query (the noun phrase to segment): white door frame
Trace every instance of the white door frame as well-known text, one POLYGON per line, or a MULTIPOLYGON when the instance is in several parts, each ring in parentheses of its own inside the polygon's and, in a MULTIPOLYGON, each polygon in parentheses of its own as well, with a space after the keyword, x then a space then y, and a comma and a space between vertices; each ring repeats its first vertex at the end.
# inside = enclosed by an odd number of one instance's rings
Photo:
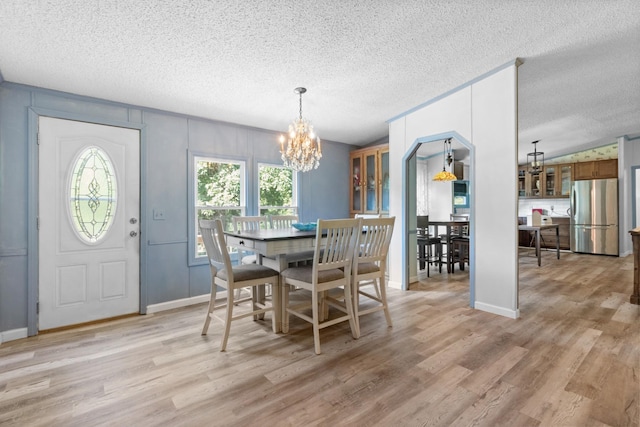
POLYGON ((28 225, 27 229, 28 237, 27 274, 27 316, 28 336, 38 335, 38 294, 39 280, 38 273, 39 269, 38 220, 38 206, 39 194, 38 181, 39 177, 38 170, 38 124, 40 116, 79 121, 140 130, 140 257, 139 275, 140 279, 140 314, 146 314, 147 301, 148 297, 146 275, 147 253, 146 238, 147 234, 146 215, 147 198, 146 185, 147 166, 146 161, 146 126, 141 123, 135 123, 124 121, 110 120, 88 115, 64 112, 34 107, 30 107, 28 111, 28 189, 27 193, 28 201, 28 225))

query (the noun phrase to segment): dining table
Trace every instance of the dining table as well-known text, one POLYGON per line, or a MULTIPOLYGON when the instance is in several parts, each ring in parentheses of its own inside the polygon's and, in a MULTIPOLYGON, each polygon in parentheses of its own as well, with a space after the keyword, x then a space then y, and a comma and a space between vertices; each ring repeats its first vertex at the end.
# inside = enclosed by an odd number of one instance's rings
POLYGON ((435 230, 434 236, 438 236, 442 235, 446 237, 444 242, 447 246, 447 251, 446 255, 447 263, 447 272, 450 273, 452 272, 453 264, 453 254, 451 250, 451 239, 453 234, 451 229, 458 228, 461 230, 465 227, 468 229, 469 225, 469 220, 429 220, 429 227, 433 226, 435 230), (439 231, 439 227, 444 227, 445 233, 441 234, 439 231))
MULTIPOLYGON (((292 228, 284 228, 282 229, 266 229, 239 231, 226 231, 225 234, 227 246, 255 252, 257 256, 256 262, 275 269, 280 273, 288 267, 291 255, 296 254, 314 252, 316 240, 316 231, 302 231, 292 228)), ((284 292, 274 292, 274 304, 276 320, 276 332, 281 332, 284 313, 283 304, 285 299, 284 292), (275 297, 280 294, 280 298, 275 297)), ((282 282, 279 289, 283 289, 282 282)))
POLYGON ((560 259, 560 247, 559 228, 559 224, 526 225, 523 224, 518 226, 520 230, 534 232, 535 234, 535 248, 537 259, 538 266, 541 266, 541 247, 540 243, 541 239, 541 231, 549 229, 555 229, 556 235, 556 245, 557 259, 560 259))

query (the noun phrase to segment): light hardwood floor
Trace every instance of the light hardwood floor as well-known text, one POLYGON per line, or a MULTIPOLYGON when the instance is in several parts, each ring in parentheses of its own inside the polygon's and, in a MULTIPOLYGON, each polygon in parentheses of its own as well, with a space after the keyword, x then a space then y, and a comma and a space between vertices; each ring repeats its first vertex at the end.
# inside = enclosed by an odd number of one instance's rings
POLYGON ((203 305, 46 334, 0 345, 0 425, 41 426, 151 425, 264 426, 421 426, 425 425, 534 426, 638 426, 640 414, 640 306, 629 304, 633 273, 632 256, 624 259, 563 253, 559 262, 551 251, 543 253, 543 265, 538 268, 532 253, 524 252, 520 258, 520 319, 514 320, 468 308, 468 271, 426 275, 407 292, 389 290, 393 328, 387 328, 382 312, 362 318, 360 340, 353 340, 346 323, 322 330, 322 355, 315 356, 310 325, 292 318, 290 335, 272 334, 269 320, 255 322, 250 319, 233 323, 227 353, 219 352, 220 330, 214 322, 207 337, 199 335, 207 307, 203 305))

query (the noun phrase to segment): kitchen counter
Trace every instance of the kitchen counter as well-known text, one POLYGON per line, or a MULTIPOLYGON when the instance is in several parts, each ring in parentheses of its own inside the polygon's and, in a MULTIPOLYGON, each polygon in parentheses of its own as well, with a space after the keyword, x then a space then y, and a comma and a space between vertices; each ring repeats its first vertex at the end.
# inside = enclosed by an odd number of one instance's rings
MULTIPOLYGON (((541 239, 540 244, 542 248, 556 249, 558 240, 561 251, 562 250, 570 250, 570 217, 566 216, 552 216, 552 223, 558 225, 558 235, 556 236, 556 229, 542 229, 540 233, 541 239)), ((529 231, 523 230, 519 230, 519 246, 530 247, 535 243, 532 235, 529 231)), ((526 225, 528 217, 518 216, 518 225, 526 225)))

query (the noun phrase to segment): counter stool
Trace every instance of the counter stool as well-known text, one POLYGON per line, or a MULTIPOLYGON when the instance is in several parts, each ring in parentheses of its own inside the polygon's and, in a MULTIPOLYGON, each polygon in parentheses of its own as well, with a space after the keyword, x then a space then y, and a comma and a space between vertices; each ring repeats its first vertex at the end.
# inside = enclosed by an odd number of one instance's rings
POLYGON ((428 278, 430 274, 430 266, 434 264, 437 265, 440 273, 442 272, 442 243, 441 238, 437 237, 423 236, 417 236, 418 252, 418 257, 419 267, 422 271, 426 266, 428 278))
POLYGON ((440 274, 442 271, 442 257, 443 253, 442 246, 442 239, 429 234, 429 216, 417 216, 417 234, 418 254, 419 270, 427 269, 427 278, 430 274, 430 265, 437 264, 440 274))
POLYGON ((454 273, 455 269, 455 263, 458 262, 461 271, 464 271, 465 263, 469 263, 469 238, 465 237, 453 237, 451 240, 451 273, 454 273))

